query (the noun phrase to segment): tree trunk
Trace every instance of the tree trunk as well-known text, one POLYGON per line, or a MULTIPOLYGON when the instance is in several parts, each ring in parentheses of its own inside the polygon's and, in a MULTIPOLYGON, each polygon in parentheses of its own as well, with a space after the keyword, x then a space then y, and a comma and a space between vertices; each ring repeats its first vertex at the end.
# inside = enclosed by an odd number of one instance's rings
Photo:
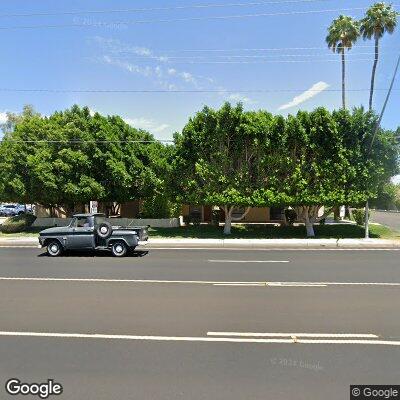
POLYGON ((342 47, 342 55, 341 53, 342 59, 342 108, 345 109, 346 107, 346 96, 345 92, 346 88, 345 79, 346 74, 345 63, 345 49, 346 48, 342 47))
POLYGON ((333 209, 334 215, 334 219, 335 221, 339 221, 340 219, 340 208, 339 206, 335 206, 333 209))
POLYGON ((224 235, 230 235, 231 231, 232 221, 239 221, 243 219, 248 213, 250 211, 251 207, 247 207, 247 208, 241 217, 235 218, 232 217, 233 212, 235 207, 233 206, 225 206, 221 208, 223 208, 225 215, 224 235))
POLYGON ((375 41, 375 57, 372 71, 371 82, 370 92, 369 105, 369 110, 371 111, 373 107, 373 102, 374 86, 376 70, 379 56, 379 40, 376 36, 375 41))
POLYGON ((307 237, 311 237, 314 238, 315 236, 314 227, 312 223, 308 222, 308 223, 306 222, 307 237))
POLYGON ((306 216, 305 223, 307 233, 307 237, 315 237, 314 225, 313 224, 310 220, 308 216, 306 216))
POLYGON ((227 208, 229 207, 224 207, 225 215, 224 234, 225 235, 229 235, 231 234, 232 216, 233 207, 227 208))

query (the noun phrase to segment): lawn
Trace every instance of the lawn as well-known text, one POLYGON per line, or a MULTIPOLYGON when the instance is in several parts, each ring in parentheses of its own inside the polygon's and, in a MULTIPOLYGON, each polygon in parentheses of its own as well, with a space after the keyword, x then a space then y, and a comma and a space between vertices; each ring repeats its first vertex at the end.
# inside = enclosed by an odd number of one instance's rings
MULTIPOLYGON (((268 225, 247 225, 241 224, 232 226, 232 233, 228 238, 237 239, 278 239, 301 238, 306 238, 306 234, 304 226, 296 226, 288 227, 268 225)), ((199 226, 185 226, 177 228, 150 228, 150 237, 159 238, 216 238, 221 239, 225 237, 223 234, 223 226, 218 227, 207 225, 199 226)), ((315 225, 316 238, 364 238, 364 228, 356 225, 315 225)), ((370 224, 370 238, 396 239, 400 240, 400 232, 394 231, 384 225, 370 224)), ((30 229, 29 231, 13 234, 0 233, 0 238, 23 237, 37 237, 38 233, 41 229, 30 229)))
POLYGON ((39 232, 43 229, 41 228, 30 228, 23 232, 9 234, 7 233, 0 232, 0 238, 21 237, 33 237, 31 236, 37 237, 39 232))
MULTIPOLYGON (((253 225, 234 225, 232 228, 232 233, 229 238, 237 239, 244 238, 249 239, 253 238, 260 239, 277 239, 300 238, 305 238, 306 234, 304 226, 291 226, 253 225)), ((222 226, 218 227, 205 225, 199 226, 189 226, 177 228, 151 228, 150 233, 150 237, 155 237, 198 238, 224 238, 222 226)), ((364 238, 364 228, 356 225, 317 225, 315 228, 316 238, 364 238)), ((386 226, 370 224, 370 238, 400 239, 400 233, 392 230, 386 226)))

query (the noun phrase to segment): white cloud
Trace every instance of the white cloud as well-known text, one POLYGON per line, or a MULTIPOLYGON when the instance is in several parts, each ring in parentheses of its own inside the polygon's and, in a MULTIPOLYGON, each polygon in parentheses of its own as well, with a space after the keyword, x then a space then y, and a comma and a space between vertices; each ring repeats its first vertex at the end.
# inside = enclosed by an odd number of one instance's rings
POLYGON ((169 128, 169 125, 167 124, 162 124, 157 126, 156 126, 150 130, 154 131, 152 132, 158 133, 163 131, 168 128, 169 128))
POLYGON ((183 72, 179 75, 183 78, 183 80, 187 82, 191 82, 194 83, 195 81, 194 77, 193 76, 193 75, 188 72, 183 72))
POLYGON ((7 112, 0 112, 0 124, 3 124, 7 122, 7 112))
POLYGON ((228 99, 232 101, 239 102, 246 104, 254 104, 257 102, 239 93, 233 93, 228 96, 228 99))
POLYGON ((400 175, 397 175, 392 178, 392 182, 396 184, 400 184, 400 175))
POLYGON ((135 128, 147 130, 154 133, 159 133, 169 128, 169 124, 159 124, 153 120, 144 118, 124 118, 124 121, 128 124, 135 128))
POLYGON ((218 90, 218 94, 222 97, 227 101, 234 102, 240 102, 244 104, 255 104, 258 102, 248 97, 243 95, 240 93, 230 93, 223 87, 218 85, 217 90, 218 90))
POLYGON ((136 47, 132 48, 133 53, 138 55, 147 56, 151 56, 152 54, 151 50, 147 48, 141 47, 136 47))
POLYGON ((102 61, 133 73, 148 77, 152 76, 156 78, 156 82, 166 89, 171 85, 175 87, 174 82, 171 82, 172 77, 186 84, 190 84, 199 90, 201 87, 201 83, 211 84, 215 81, 211 78, 193 74, 187 71, 179 71, 172 67, 168 67, 164 64, 170 60, 166 55, 157 55, 150 49, 146 47, 135 46, 113 39, 96 36, 90 40, 100 46, 100 47, 109 54, 102 56, 102 61), (150 65, 146 66, 138 65, 130 62, 126 59, 126 55, 133 55, 142 57, 148 59, 149 63, 155 61, 162 64, 156 66, 150 65))
POLYGON ((126 70, 131 73, 135 73, 148 77, 152 75, 152 68, 148 67, 141 67, 135 64, 134 64, 114 58, 112 58, 109 56, 105 55, 102 60, 108 64, 113 65, 126 70))
POLYGON ((277 109, 279 110, 283 110, 294 107, 301 104, 310 99, 316 96, 331 86, 328 83, 321 81, 315 84, 309 89, 304 92, 298 96, 294 97, 293 100, 288 103, 284 104, 277 109))
POLYGON ((161 67, 159 66, 158 66, 155 68, 155 72, 157 76, 161 78, 163 76, 163 72, 161 67))
POLYGON ((161 62, 165 62, 168 61, 168 57, 162 56, 156 56, 151 49, 145 47, 137 46, 132 46, 128 44, 122 42, 118 40, 112 39, 97 36, 92 39, 104 49, 114 54, 114 55, 118 55, 122 53, 127 54, 135 55, 152 59, 157 60, 161 62))

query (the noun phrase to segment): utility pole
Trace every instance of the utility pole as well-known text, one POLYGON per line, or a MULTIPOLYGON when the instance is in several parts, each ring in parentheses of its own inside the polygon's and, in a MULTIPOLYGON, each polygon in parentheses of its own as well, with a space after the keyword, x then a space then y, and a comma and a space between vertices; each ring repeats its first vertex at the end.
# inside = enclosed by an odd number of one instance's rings
MULTIPOLYGON (((388 102, 391 94, 400 64, 400 54, 397 61, 397 62, 391 82, 382 110, 379 118, 376 124, 372 138, 370 146, 369 153, 371 152, 374 141, 377 133, 380 127, 381 122, 388 102)), ((369 201, 367 200, 365 208, 365 239, 369 239, 369 201)))

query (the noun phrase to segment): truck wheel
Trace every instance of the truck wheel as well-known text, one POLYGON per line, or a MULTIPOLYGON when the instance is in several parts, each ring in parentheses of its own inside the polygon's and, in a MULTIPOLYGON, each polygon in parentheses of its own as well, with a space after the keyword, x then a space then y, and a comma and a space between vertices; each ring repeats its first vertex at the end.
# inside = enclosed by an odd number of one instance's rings
POLYGON ((60 243, 56 240, 53 241, 49 242, 47 246, 47 254, 52 257, 56 257, 62 254, 62 247, 60 243))
POLYGON ((120 241, 119 241, 112 244, 112 249, 111 247, 112 252, 115 257, 122 257, 126 255, 128 249, 126 244, 124 242, 120 241))
POLYGON ((107 222, 104 222, 99 224, 96 230, 97 234, 100 238, 105 239, 109 238, 112 234, 112 228, 111 224, 107 222))

